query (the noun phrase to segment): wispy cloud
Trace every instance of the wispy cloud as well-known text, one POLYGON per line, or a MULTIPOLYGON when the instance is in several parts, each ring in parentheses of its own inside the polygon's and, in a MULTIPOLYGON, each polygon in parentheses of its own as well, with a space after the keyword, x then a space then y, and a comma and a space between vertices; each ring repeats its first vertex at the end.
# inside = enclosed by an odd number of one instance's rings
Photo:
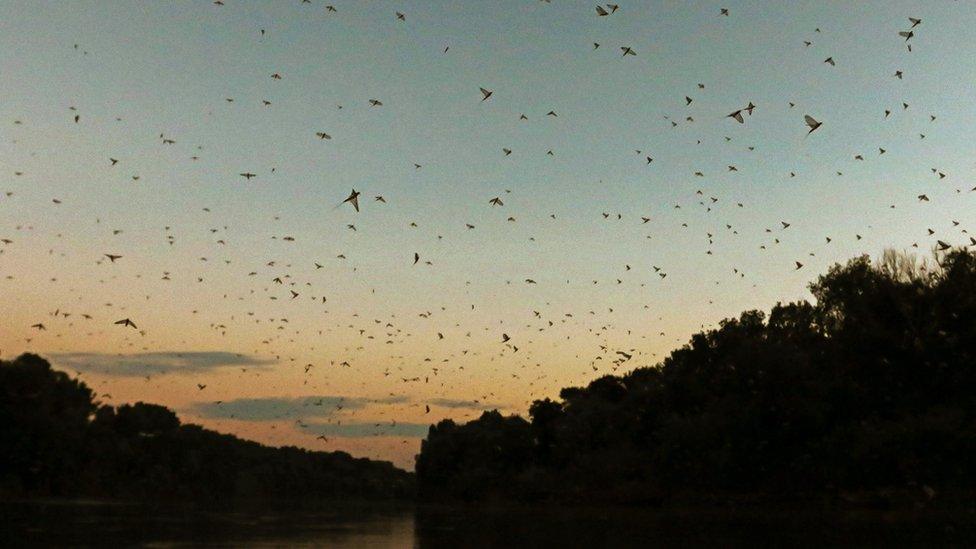
POLYGON ((428 434, 429 424, 414 423, 368 422, 344 422, 340 423, 314 423, 298 425, 300 429, 311 434, 320 435, 353 438, 365 438, 379 436, 391 436, 421 438, 428 434))
POLYGON ((326 418, 340 414, 345 410, 359 410, 371 404, 396 404, 408 402, 408 396, 393 396, 376 399, 336 396, 307 396, 294 398, 278 397, 244 398, 220 402, 198 402, 191 406, 190 412, 206 418, 247 420, 252 421, 267 421, 283 419, 326 418))
POLYGON ((466 400, 443 398, 436 398, 425 401, 430 405, 454 409, 489 410, 506 408, 504 404, 482 402, 471 400, 466 400))
POLYGON ((261 368, 276 363, 272 360, 266 360, 230 352, 211 351, 207 352, 156 352, 121 354, 93 353, 63 353, 51 355, 51 360, 56 366, 66 369, 103 374, 113 376, 127 377, 176 373, 199 373, 232 366, 261 368))

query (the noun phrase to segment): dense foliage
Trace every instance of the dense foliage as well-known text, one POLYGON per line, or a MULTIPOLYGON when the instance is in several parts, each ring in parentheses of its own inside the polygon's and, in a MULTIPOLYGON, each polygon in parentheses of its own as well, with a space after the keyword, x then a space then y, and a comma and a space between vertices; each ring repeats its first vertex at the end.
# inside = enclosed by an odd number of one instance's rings
POLYGON ((890 252, 876 265, 864 257, 836 266, 809 286, 816 301, 776 305, 768 315, 755 310, 722 322, 718 329, 697 334, 657 366, 640 368, 622 376, 605 376, 582 388, 563 388, 559 401, 537 400, 529 410, 530 420, 487 412, 479 419, 460 426, 447 419, 432 427, 416 463, 421 498, 458 497, 570 498, 583 500, 648 501, 684 494, 805 494, 909 487, 976 487, 976 254, 952 250, 930 265, 890 252))
POLYGON ((91 390, 83 383, 51 368, 49 363, 36 355, 26 354, 10 362, 0 363, 0 496, 91 496, 121 498, 178 498, 193 499, 279 497, 285 498, 384 497, 412 496, 413 477, 389 463, 354 458, 343 452, 312 452, 293 447, 273 448, 188 424, 183 426, 175 414, 163 406, 141 403, 116 407, 96 404, 91 390))

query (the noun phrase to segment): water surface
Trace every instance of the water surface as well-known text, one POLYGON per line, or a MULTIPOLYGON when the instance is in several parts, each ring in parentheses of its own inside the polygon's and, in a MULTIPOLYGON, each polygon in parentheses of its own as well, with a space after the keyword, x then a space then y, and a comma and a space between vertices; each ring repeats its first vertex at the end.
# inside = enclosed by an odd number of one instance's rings
POLYGON ((403 505, 350 504, 346 503, 218 505, 145 505, 96 502, 30 502, 0 503, 0 547, 39 545, 176 547, 197 546, 252 547, 280 546, 353 548, 388 547, 642 547, 709 546, 737 547, 774 546, 817 547, 828 545, 879 546, 929 545, 969 545, 976 541, 976 515, 970 510, 939 512, 928 510, 888 512, 882 511, 825 512, 778 509, 718 509, 689 511, 606 508, 562 508, 558 506, 487 508, 439 506, 416 508, 403 505))

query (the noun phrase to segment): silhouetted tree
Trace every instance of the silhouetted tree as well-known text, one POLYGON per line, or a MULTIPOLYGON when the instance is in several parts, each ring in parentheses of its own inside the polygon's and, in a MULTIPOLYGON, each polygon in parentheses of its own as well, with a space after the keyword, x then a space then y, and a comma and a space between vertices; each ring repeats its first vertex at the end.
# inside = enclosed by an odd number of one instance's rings
POLYGON ((0 489, 9 490, 61 494, 72 490, 80 468, 81 452, 89 419, 96 409, 91 390, 82 383, 68 377, 66 373, 54 371, 46 361, 34 354, 25 354, 0 369, 0 456, 0 489))
POLYGON ((416 462, 421 496, 572 498, 584 500, 645 501, 680 493, 767 493, 789 494, 926 485, 976 489, 976 254, 958 250, 938 256, 933 264, 889 252, 875 265, 866 256, 835 266, 809 286, 815 301, 775 305, 770 312, 748 311, 720 323, 719 328, 698 333, 658 365, 595 380, 584 388, 565 388, 560 393, 561 402, 538 400, 530 407, 529 444, 496 444, 518 425, 518 417, 502 418, 495 412, 462 426, 446 421, 432 428, 416 462))
POLYGON ((210 431, 195 425, 182 425, 175 413, 165 407, 141 402, 116 408, 97 405, 90 389, 84 384, 52 368, 48 362, 35 355, 25 354, 13 361, 0 364, 0 496, 101 496, 119 498, 261 498, 410 497, 413 491, 413 476, 389 463, 354 458, 343 452, 313 452, 293 447, 273 448, 210 431))

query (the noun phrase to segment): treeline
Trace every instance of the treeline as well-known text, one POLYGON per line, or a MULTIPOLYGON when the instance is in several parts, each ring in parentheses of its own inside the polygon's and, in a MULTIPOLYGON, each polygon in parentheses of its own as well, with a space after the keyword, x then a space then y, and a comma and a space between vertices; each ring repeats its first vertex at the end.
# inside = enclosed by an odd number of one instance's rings
POLYGON ((584 501, 658 502, 681 497, 771 495, 775 497, 913 491, 931 498, 945 490, 973 490, 976 480, 976 254, 956 249, 925 263, 890 251, 875 265, 866 256, 834 267, 809 286, 815 301, 776 305, 768 315, 755 310, 722 322, 719 328, 697 334, 657 366, 640 368, 622 376, 605 376, 582 388, 563 388, 559 401, 539 400, 530 407, 528 419, 486 411, 479 419, 460 425, 447 419, 432 427, 416 462, 420 499, 465 498, 567 499, 584 501))
POLYGON ((52 368, 48 362, 37 355, 25 354, 10 362, 0 361, 0 497, 78 497, 203 499, 268 498, 304 499, 321 498, 391 498, 414 497, 414 476, 387 463, 354 458, 343 452, 313 452, 293 447, 273 448, 188 424, 182 425, 174 412, 162 406, 140 403, 115 407, 98 404, 86 384, 52 368))

